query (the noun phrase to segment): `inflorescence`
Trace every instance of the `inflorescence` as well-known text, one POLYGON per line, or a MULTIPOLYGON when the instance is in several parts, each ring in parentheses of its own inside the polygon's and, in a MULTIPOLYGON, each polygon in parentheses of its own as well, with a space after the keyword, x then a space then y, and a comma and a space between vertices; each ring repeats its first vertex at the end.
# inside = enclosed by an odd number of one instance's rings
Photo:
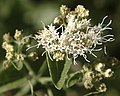
POLYGON ((99 92, 106 92, 107 91, 107 87, 105 83, 104 84, 104 80, 108 80, 106 79, 110 78, 114 76, 114 70, 113 72, 112 67, 108 67, 103 63, 99 62, 94 65, 94 66, 86 64, 87 65, 83 65, 83 68, 82 73, 84 74, 83 77, 82 82, 83 80, 83 84, 86 89, 90 89, 94 88, 99 92))
POLYGON ((16 30, 14 35, 14 39, 10 34, 11 33, 6 33, 3 35, 3 39, 2 48, 5 49, 6 53, 6 57, 5 55, 6 60, 3 62, 3 66, 5 69, 9 67, 11 65, 13 65, 16 69, 20 70, 22 68, 19 68, 21 62, 21 64, 22 64, 25 58, 28 57, 32 59, 33 60, 34 58, 34 60, 38 59, 37 55, 36 55, 37 53, 36 52, 32 52, 29 54, 28 55, 24 53, 25 46, 26 48, 29 44, 30 38, 32 36, 23 36, 21 31, 16 30))
POLYGON ((42 46, 45 50, 45 52, 48 52, 49 56, 52 59, 50 60, 55 59, 56 61, 63 60, 66 55, 69 58, 71 55, 73 58, 73 63, 76 64, 77 64, 76 59, 78 56, 83 56, 86 61, 89 62, 91 62, 87 59, 87 55, 88 53, 94 56, 94 57, 98 57, 92 52, 102 50, 102 48, 97 49, 96 47, 97 45, 101 45, 104 43, 113 41, 113 35, 104 35, 104 31, 109 29, 110 31, 112 28, 108 26, 111 24, 111 19, 108 24, 105 25, 104 22, 107 17, 107 16, 103 18, 102 22, 97 25, 93 26, 91 23, 91 19, 87 19, 87 18, 89 15, 89 10, 85 9, 84 6, 80 5, 78 5, 72 12, 66 5, 62 5, 60 8, 60 11, 61 15, 57 16, 54 20, 54 24, 51 24, 47 26, 44 26, 44 29, 39 31, 33 38, 37 41, 38 44, 36 45, 38 49, 42 44, 42 46), (56 25, 58 26, 60 27, 56 27, 56 25))

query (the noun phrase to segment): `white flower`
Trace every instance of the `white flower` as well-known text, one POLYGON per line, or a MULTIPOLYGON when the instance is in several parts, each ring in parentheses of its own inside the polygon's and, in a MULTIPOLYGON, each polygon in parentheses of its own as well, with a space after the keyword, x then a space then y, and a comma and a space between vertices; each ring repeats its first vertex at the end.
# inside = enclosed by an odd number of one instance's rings
POLYGON ((69 10, 69 9, 66 5, 62 5, 60 8, 60 13, 64 16, 68 14, 69 10))
POLYGON ((46 51, 50 52, 54 52, 54 51, 59 49, 59 35, 57 31, 58 30, 54 28, 56 27, 51 24, 51 25, 47 27, 49 28, 44 27, 44 30, 43 30, 37 33, 39 34, 34 36, 36 37, 34 37, 37 41, 38 42, 37 46, 40 47, 38 46, 42 45, 42 47, 46 49, 46 51))
POLYGON ((11 60, 13 57, 13 53, 11 52, 7 52, 5 57, 6 57, 7 60, 11 60))
POLYGON ((87 89, 91 89, 93 87, 92 80, 90 79, 88 79, 84 81, 84 87, 87 89))
POLYGON ((48 28, 44 27, 44 30, 40 31, 37 36, 36 34, 35 36, 35 40, 37 40, 38 44, 37 46, 39 47, 41 45, 49 53, 56 52, 54 51, 59 51, 64 52, 69 55, 72 55, 74 60, 74 64, 76 64, 76 61, 75 61, 78 56, 82 56, 86 59, 85 60, 89 62, 89 61, 86 54, 87 53, 91 54, 96 57, 96 55, 92 53, 95 51, 98 51, 102 49, 103 48, 97 49, 95 49, 97 45, 102 45, 104 41, 105 42, 111 41, 115 40, 111 37, 113 37, 113 35, 108 35, 102 36, 104 30, 107 29, 112 29, 107 26, 110 25, 111 22, 104 27, 102 29, 102 24, 105 18, 103 19, 102 23, 98 24, 98 26, 91 27, 89 23, 86 23, 87 22, 88 22, 85 18, 85 24, 86 27, 82 27, 84 24, 83 22, 81 22, 81 26, 77 19, 74 18, 74 16, 69 19, 68 23, 64 30, 63 31, 63 26, 62 24, 59 28, 55 29, 55 25, 54 27, 51 23, 51 25, 48 25, 48 28), (57 30, 61 28, 62 30, 61 35, 58 34, 61 33, 57 30), (85 28, 86 31, 82 31, 81 32, 82 28, 85 28), (78 24, 79 24, 79 26, 77 26, 78 24), (106 39, 107 38, 109 39, 106 39))
POLYGON ((3 48, 7 51, 5 52, 13 52, 14 50, 13 45, 9 44, 5 41, 4 43, 3 41, 2 48, 3 48))
POLYGON ((107 88, 105 84, 103 83, 99 85, 101 86, 98 87, 98 91, 101 92, 106 92, 107 90, 107 88))
POLYGON ((24 54, 20 53, 21 54, 17 54, 17 60, 19 61, 23 61, 24 59, 24 54))
POLYGON ((21 31, 16 30, 14 37, 16 39, 20 38, 21 34, 21 31))
POLYGON ((93 71, 89 71, 84 74, 84 79, 90 79, 94 78, 94 72, 93 71))
POLYGON ((84 58, 87 62, 91 62, 87 59, 87 55, 88 53, 94 56, 94 57, 98 57, 94 54, 92 53, 95 51, 99 51, 103 48, 97 49, 96 48, 97 45, 101 45, 109 41, 113 41, 113 35, 105 35, 104 37, 103 31, 109 29, 113 29, 108 26, 111 24, 111 19, 110 22, 105 26, 103 26, 104 21, 107 17, 107 16, 103 18, 102 22, 97 25, 99 26, 92 26, 90 22, 90 19, 87 19, 84 17, 88 16, 88 10, 86 10, 83 6, 79 5, 77 7, 75 10, 76 11, 70 11, 67 7, 63 5, 61 8, 61 18, 62 18, 64 22, 61 26, 57 28, 51 24, 46 27, 44 27, 44 30, 40 31, 39 31, 37 35, 35 35, 34 39, 39 43, 33 47, 37 46, 38 49, 42 44, 42 46, 45 50, 45 52, 48 52, 49 56, 57 51, 62 52, 60 53, 65 53, 66 57, 67 56, 69 55, 73 57, 74 63, 75 64, 77 64, 76 59, 79 56, 83 56, 84 58), (58 31, 58 29, 60 29, 63 31, 58 31), (63 24, 65 23, 66 21, 66 24, 63 24), (81 18, 78 17, 80 16, 81 18), (64 13, 64 17, 63 15, 64 13))
POLYGON ((101 63, 99 63, 95 65, 95 70, 99 72, 102 72, 103 68, 104 70, 105 64, 101 63))
POLYGON ((111 69, 107 69, 104 73, 104 76, 108 78, 108 77, 112 77, 114 73, 111 69))
POLYGON ((85 9, 84 6, 80 5, 78 5, 76 9, 75 7, 75 12, 79 13, 78 14, 78 16, 83 17, 89 16, 89 10, 85 9))
POLYGON ((103 75, 100 73, 96 73, 95 78, 96 81, 99 81, 103 79, 103 75))
POLYGON ((53 54, 53 59, 57 60, 55 61, 64 60, 64 56, 66 55, 60 52, 56 52, 54 53, 53 54))
POLYGON ((11 40, 11 38, 10 33, 5 33, 3 36, 3 40, 7 42, 10 42, 11 40))

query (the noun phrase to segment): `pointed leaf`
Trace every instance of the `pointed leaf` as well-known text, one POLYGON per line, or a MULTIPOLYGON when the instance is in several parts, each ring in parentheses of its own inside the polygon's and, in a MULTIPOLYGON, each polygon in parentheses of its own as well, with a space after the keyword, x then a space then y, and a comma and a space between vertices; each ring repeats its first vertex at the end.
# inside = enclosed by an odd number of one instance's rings
POLYGON ((49 58, 48 54, 46 54, 47 62, 49 70, 50 75, 52 79, 52 81, 55 87, 60 90, 63 86, 65 82, 67 75, 68 72, 72 63, 72 60, 67 58, 63 61, 58 61, 58 62, 54 60, 53 61, 49 58))
POLYGON ((80 81, 81 81, 82 77, 82 73, 79 71, 76 72, 71 74, 70 75, 67 81, 66 86, 69 87, 73 86, 74 85, 80 81))

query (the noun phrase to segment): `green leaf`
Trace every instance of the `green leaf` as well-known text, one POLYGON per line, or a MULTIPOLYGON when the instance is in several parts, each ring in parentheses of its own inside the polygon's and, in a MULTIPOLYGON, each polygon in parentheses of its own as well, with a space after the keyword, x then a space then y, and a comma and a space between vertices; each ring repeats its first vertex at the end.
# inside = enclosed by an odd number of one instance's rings
POLYGON ((67 87, 70 87, 74 85, 82 80, 82 73, 79 71, 76 72, 69 75, 71 76, 69 76, 67 81, 66 84, 67 87))
POLYGON ((20 70, 23 68, 23 62, 21 61, 16 61, 12 62, 12 63, 16 70, 17 68, 18 72, 20 70))
POLYGON ((68 72, 71 66, 72 62, 72 60, 67 58, 66 56, 66 59, 63 61, 58 61, 58 62, 54 60, 53 61, 49 58, 48 54, 46 54, 47 62, 49 70, 50 75, 53 83, 55 87, 59 90, 62 88, 65 82, 67 75, 68 72))

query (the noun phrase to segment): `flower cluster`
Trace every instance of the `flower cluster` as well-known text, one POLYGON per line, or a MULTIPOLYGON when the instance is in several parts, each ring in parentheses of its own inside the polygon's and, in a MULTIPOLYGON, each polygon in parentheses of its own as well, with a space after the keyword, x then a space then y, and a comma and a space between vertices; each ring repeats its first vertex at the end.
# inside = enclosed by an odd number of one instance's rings
POLYGON ((49 56, 52 59, 50 60, 55 59, 56 61, 61 60, 63 60, 66 55, 69 59, 69 57, 72 56, 74 61, 74 64, 78 64, 76 63, 76 59, 78 56, 82 56, 84 57, 86 61, 90 62, 87 58, 87 53, 91 54, 96 57, 96 55, 92 52, 97 51, 99 51, 103 48, 97 49, 96 47, 97 45, 101 45, 104 43, 111 41, 113 41, 113 35, 104 35, 103 31, 107 30, 108 28, 109 30, 113 29, 108 26, 111 24, 111 19, 107 25, 103 24, 107 16, 103 18, 102 22, 95 26, 91 25, 91 20, 86 18, 89 16, 89 11, 82 6, 83 5, 79 5, 75 8, 76 9, 71 11, 66 5, 62 5, 60 8, 60 11, 61 15, 57 16, 54 20, 54 24, 51 24, 47 26, 44 26, 44 29, 39 31, 34 37, 38 44, 34 46, 36 46, 39 48, 40 44, 45 50, 45 52, 48 52, 49 56), (57 27, 58 26, 60 27, 57 27))
MULTIPOLYGON (((3 39, 2 48, 6 50, 6 57, 5 55, 6 59, 3 63, 3 67, 6 68, 8 68, 10 64, 13 64, 17 69, 16 65, 17 66, 16 64, 18 64, 23 61, 25 57, 26 57, 28 56, 23 53, 24 46, 28 45, 29 41, 29 37, 31 36, 23 36, 21 32, 21 31, 16 30, 14 36, 14 38, 11 37, 9 33, 5 33, 3 37, 3 39)), ((35 57, 33 55, 36 53, 32 54, 33 52, 29 54, 28 57, 35 57)))
POLYGON ((114 72, 111 68, 113 67, 106 68, 108 67, 103 63, 98 63, 93 66, 91 65, 83 65, 83 68, 82 73, 84 74, 83 77, 83 84, 86 89, 92 89, 94 86, 95 88, 98 92, 106 92, 107 88, 105 83, 102 81, 108 78, 110 78, 114 76, 114 72))
POLYGON ((11 60, 13 56, 13 52, 14 50, 12 45, 5 41, 4 43, 3 41, 2 48, 4 48, 6 51, 6 56, 5 56, 7 60, 11 60))

